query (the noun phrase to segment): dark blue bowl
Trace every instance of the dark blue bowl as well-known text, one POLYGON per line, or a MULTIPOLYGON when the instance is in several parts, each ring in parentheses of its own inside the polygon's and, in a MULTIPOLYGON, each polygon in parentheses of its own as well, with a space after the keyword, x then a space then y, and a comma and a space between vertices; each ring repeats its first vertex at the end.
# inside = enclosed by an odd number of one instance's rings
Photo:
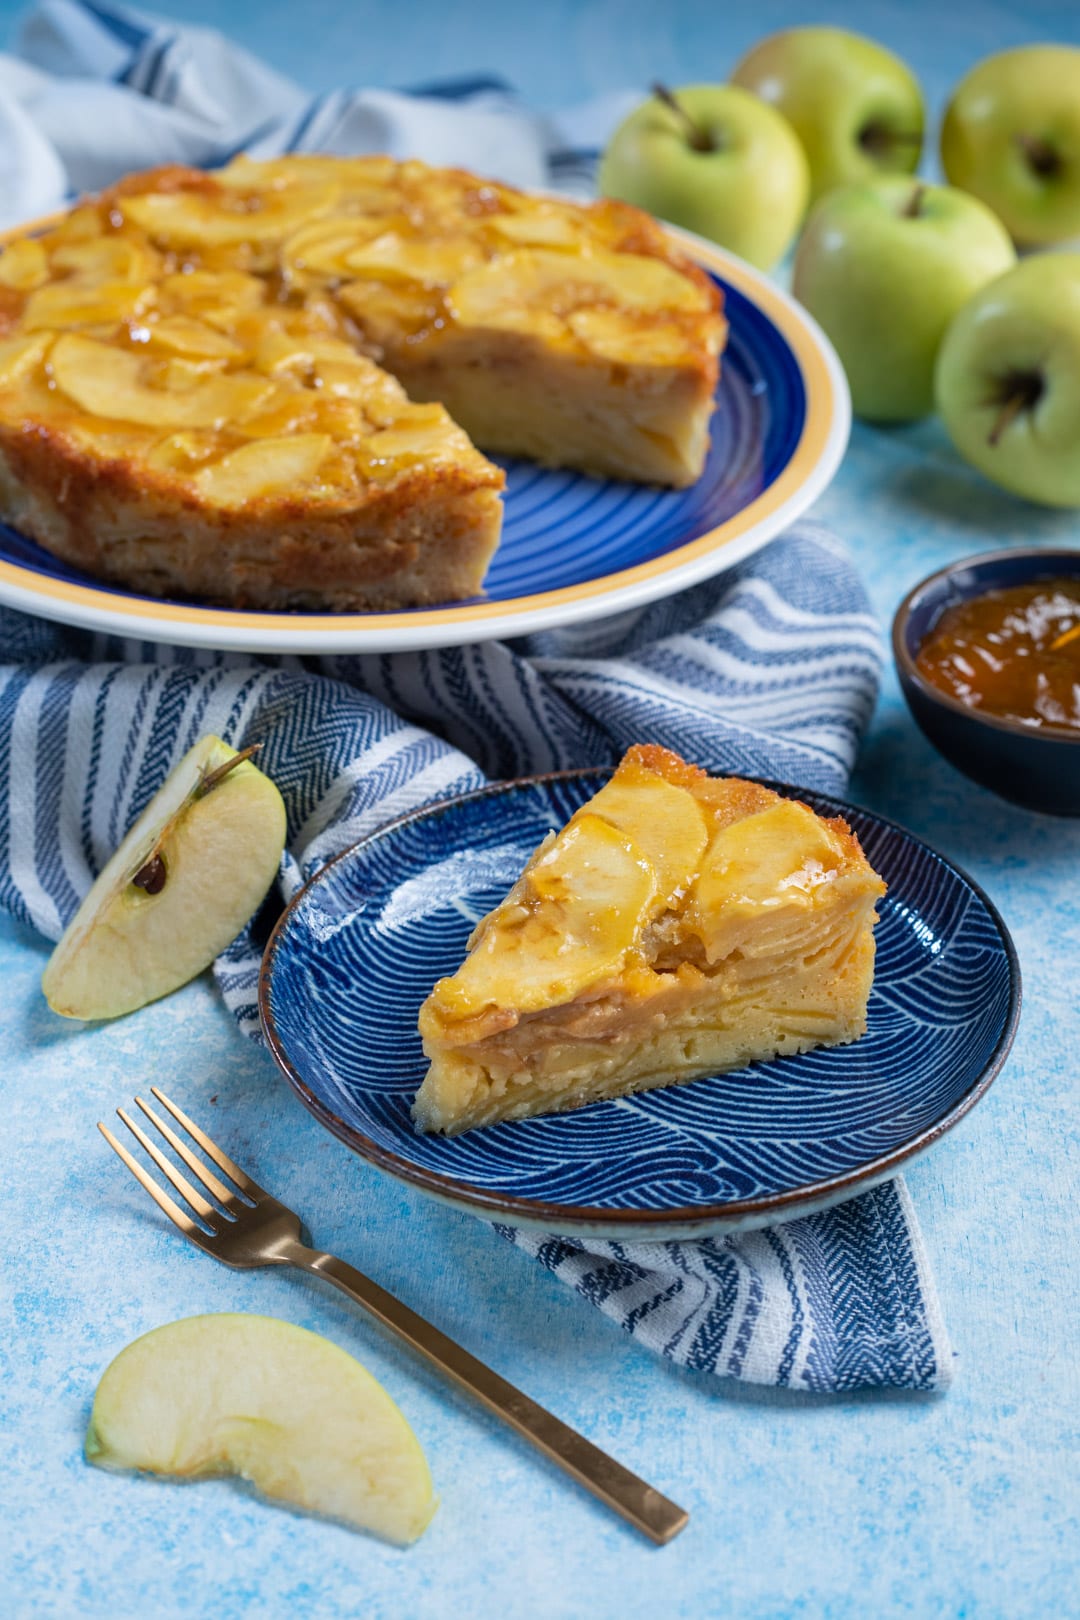
POLYGON ((918 649, 948 607, 985 592, 1057 577, 1080 577, 1080 548, 1016 548, 985 554, 956 563, 919 582, 902 601, 893 622, 893 651, 901 686, 913 716, 930 742, 965 775, 1009 801, 1037 811, 1064 816, 1080 816, 1080 732, 1063 727, 1026 725, 1019 721, 988 715, 966 706, 925 681, 914 664, 918 649))

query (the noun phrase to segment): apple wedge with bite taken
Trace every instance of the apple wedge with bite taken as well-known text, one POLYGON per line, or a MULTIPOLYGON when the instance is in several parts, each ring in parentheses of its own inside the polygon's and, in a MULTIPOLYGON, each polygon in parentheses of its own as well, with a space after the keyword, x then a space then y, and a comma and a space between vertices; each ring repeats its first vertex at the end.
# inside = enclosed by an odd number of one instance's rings
POLYGON ((229 1475, 246 1479, 263 1496, 404 1545, 415 1540, 428 1525, 436 1506, 430 1472, 418 1439, 390 1395, 357 1360, 321 1336, 281 1320, 253 1314, 226 1313, 190 1317, 153 1330, 123 1349, 105 1371, 95 1396, 84 1449, 87 1461, 110 1470, 139 1470, 183 1480, 229 1475))
POLYGON ((54 951, 43 974, 42 987, 51 1009, 64 1016, 88 1020, 117 1017, 164 996, 199 974, 233 940, 261 904, 277 872, 286 837, 286 811, 275 783, 250 763, 250 750, 239 752, 214 736, 205 736, 186 753, 136 821, 94 883, 54 951))

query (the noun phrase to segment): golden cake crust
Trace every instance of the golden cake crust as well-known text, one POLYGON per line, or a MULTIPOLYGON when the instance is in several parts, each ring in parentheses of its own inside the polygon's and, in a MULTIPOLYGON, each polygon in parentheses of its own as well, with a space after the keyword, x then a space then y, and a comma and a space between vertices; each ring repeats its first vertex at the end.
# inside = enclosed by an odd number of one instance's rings
POLYGON ((136 590, 256 608, 385 609, 474 596, 499 536, 504 475, 472 444, 624 476, 685 483, 701 469, 724 329, 716 287, 648 217, 620 203, 581 205, 530 196, 465 173, 382 159, 288 158, 261 165, 243 158, 213 174, 174 165, 126 178, 37 237, 16 238, 0 256, 0 512, 65 561, 136 590))

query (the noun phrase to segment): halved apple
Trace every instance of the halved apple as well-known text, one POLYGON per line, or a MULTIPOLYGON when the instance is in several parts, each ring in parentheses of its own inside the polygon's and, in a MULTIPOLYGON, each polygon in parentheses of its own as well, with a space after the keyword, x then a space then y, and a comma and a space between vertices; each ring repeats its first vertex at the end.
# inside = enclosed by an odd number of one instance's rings
POLYGON ((53 1011, 70 1018, 101 1019, 119 1016, 171 992, 201 972, 237 935, 261 903, 277 872, 286 837, 286 813, 278 788, 246 758, 215 736, 204 737, 188 751, 138 818, 96 880, 55 949, 43 974, 42 988, 53 1011))
POLYGON ((431 1520, 436 1504, 429 1467, 414 1432, 389 1394, 357 1360, 321 1336, 283 1321, 259 1315, 220 1314, 191 1317, 160 1327, 125 1347, 106 1369, 96 1393, 85 1443, 87 1461, 111 1470, 141 1470, 182 1479, 234 1475, 249 1481, 262 1496, 371 1532, 399 1545, 415 1541, 431 1520))

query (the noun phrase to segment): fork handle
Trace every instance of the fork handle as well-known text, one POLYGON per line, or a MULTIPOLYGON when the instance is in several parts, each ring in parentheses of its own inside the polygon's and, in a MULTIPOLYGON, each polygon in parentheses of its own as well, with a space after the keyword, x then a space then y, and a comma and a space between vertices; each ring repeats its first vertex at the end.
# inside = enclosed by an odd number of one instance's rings
POLYGON ((288 1256, 291 1262, 331 1282, 554 1461, 591 1492, 658 1544, 669 1542, 688 1522, 688 1513, 578 1433, 358 1270, 335 1256, 301 1247, 288 1256))

